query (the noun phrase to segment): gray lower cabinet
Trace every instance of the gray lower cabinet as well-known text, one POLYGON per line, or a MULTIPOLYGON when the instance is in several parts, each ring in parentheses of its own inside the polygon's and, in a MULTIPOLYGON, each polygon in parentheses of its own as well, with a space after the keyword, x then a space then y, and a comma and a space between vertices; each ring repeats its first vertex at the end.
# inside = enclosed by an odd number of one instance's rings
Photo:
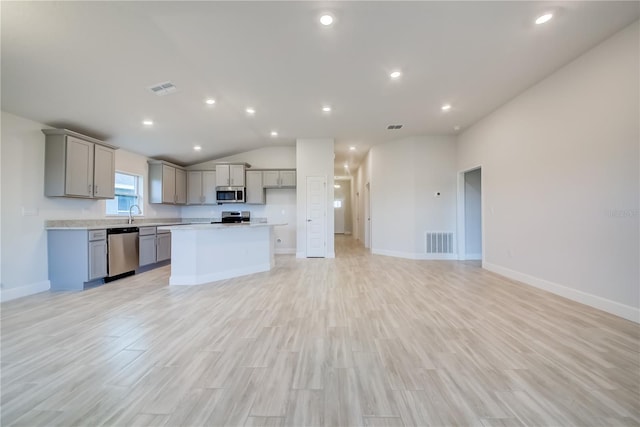
POLYGON ((156 263, 156 227, 139 227, 139 265, 140 267, 156 263))
POLYGON ((89 281, 103 278, 107 276, 107 244, 106 240, 101 240, 97 241, 89 241, 89 281))
POLYGON ((158 231, 156 238, 156 258, 157 262, 167 260, 171 258, 171 233, 168 231, 158 231))
POLYGON ((52 290, 82 290, 88 282, 99 280, 107 276, 107 247, 106 230, 48 230, 47 236, 48 256, 49 278, 52 290))

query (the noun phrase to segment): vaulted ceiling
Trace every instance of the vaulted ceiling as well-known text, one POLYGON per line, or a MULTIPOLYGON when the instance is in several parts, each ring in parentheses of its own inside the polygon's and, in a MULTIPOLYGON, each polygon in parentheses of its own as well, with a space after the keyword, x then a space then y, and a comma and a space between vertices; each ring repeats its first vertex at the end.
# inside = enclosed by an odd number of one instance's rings
POLYGON ((76 130, 138 153, 187 165, 266 146, 293 145, 298 137, 335 137, 336 171, 343 176, 345 161, 352 172, 370 146, 408 136, 459 132, 609 36, 639 18, 639 2, 547 2, 543 1, 483 2, 124 2, 1 2, 2 109, 53 126, 76 130), (161 97, 148 88, 169 80, 177 89, 161 97), (553 20, 537 26, 534 19, 550 10, 553 20), (327 12, 335 19, 331 26, 320 25, 319 17, 327 12), (400 130, 387 130, 389 124, 403 124, 400 130), (390 72, 398 70, 403 74, 397 79, 390 78, 390 72), (142 125, 143 120, 153 120, 152 126, 142 125), (331 112, 322 112, 322 106, 331 106, 331 112), (209 98, 216 100, 212 106, 204 102, 209 98), (252 116, 245 111, 250 107, 256 110, 252 116), (452 106, 448 111, 441 111, 444 104, 452 106))

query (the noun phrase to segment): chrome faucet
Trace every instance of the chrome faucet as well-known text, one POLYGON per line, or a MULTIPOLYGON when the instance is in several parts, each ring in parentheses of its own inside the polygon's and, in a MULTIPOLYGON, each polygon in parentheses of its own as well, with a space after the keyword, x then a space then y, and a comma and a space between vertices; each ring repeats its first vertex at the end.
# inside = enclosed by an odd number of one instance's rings
POLYGON ((132 210, 134 207, 137 208, 138 212, 138 214, 140 214, 142 213, 140 207, 136 204, 130 206, 129 213, 128 224, 132 224, 134 220, 132 216, 132 210))

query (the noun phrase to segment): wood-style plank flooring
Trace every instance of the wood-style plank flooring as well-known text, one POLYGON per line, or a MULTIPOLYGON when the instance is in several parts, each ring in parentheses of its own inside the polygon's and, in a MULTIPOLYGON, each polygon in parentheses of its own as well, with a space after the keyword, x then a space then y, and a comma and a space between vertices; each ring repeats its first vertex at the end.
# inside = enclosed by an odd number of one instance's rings
POLYGON ((349 237, 336 237, 337 259, 298 260, 291 256, 277 256, 277 267, 270 272, 194 287, 168 287, 169 266, 78 293, 43 293, 1 305, 1 425, 6 426, 201 426, 446 426, 459 425, 482 426, 625 426, 640 425, 640 329, 639 325, 489 273, 472 262, 416 261, 371 255, 349 237))

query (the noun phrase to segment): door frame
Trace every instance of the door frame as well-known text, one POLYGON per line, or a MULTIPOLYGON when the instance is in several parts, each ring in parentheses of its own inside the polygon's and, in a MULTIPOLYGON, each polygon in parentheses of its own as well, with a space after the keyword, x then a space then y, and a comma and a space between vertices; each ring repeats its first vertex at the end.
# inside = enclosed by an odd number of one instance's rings
POLYGON ((480 169, 481 171, 481 229, 482 251, 481 263, 484 267, 486 253, 485 214, 485 197, 484 174, 485 169, 480 163, 474 166, 466 168, 458 172, 457 181, 457 234, 458 260, 466 260, 466 235, 465 192, 465 173, 480 169))

